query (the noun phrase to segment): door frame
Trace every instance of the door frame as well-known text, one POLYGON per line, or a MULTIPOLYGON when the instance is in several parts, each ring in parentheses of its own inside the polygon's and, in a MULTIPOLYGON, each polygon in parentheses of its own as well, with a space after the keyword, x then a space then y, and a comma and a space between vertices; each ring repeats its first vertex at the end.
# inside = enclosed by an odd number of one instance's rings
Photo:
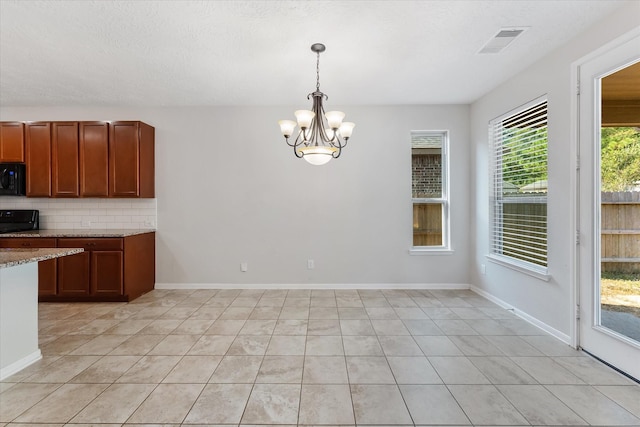
MULTIPOLYGON (((588 188, 580 190, 586 185, 580 183, 580 130, 584 120, 589 120, 593 125, 593 117, 580 117, 580 85, 591 84, 591 82, 580 82, 581 67, 640 36, 640 27, 637 27, 579 59, 571 64, 571 147, 570 166, 572 171, 570 186, 572 192, 571 197, 571 225, 570 229, 571 239, 576 243, 571 246, 570 257, 572 268, 570 274, 571 289, 570 296, 570 309, 572 314, 570 328, 571 345, 575 348, 580 348, 581 344, 580 323, 580 317, 593 307, 580 307, 581 296, 580 285, 581 269, 580 240, 584 241, 585 236, 593 238, 594 242, 600 237, 594 235, 600 227, 595 223, 588 229, 580 230, 581 213, 580 211, 581 197, 590 196, 587 192, 597 191, 591 183, 585 183, 588 188), (591 232, 591 236, 586 234, 591 232)), ((599 200, 599 195, 595 195, 594 200, 599 200)))

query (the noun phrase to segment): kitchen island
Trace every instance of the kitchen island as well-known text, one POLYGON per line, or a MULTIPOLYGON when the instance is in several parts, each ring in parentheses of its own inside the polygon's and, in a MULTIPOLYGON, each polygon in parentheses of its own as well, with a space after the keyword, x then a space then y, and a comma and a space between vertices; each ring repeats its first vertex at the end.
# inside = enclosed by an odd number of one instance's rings
POLYGON ((38 345, 38 262, 83 252, 82 248, 56 248, 34 249, 18 248, 14 249, 0 249, 0 381, 42 358, 38 345))

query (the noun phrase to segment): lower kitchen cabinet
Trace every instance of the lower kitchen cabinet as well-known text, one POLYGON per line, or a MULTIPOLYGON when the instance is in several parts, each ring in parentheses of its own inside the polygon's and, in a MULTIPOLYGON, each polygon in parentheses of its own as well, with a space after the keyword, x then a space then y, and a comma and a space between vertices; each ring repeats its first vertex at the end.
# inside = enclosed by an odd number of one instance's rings
POLYGON ((110 296, 123 294, 123 251, 91 251, 91 268, 90 293, 93 295, 105 295, 110 296))
POLYGON ((57 296, 86 296, 90 295, 89 289, 90 255, 88 252, 81 253, 64 257, 58 260, 57 282, 58 288, 57 296))
POLYGON ((123 238, 58 238, 58 247, 65 248, 84 248, 83 253, 61 258, 59 262, 58 275, 58 296, 118 296, 123 295, 123 238))
POLYGON ((39 263, 39 301, 130 301, 153 289, 155 282, 155 233, 145 233, 123 237, 83 238, 70 237, 50 238, 0 238, 0 248, 47 247, 72 248, 83 248, 85 252, 39 263))
MULTIPOLYGON (((39 296, 55 295, 57 292, 57 259, 42 261, 38 263, 38 280, 39 296)), ((55 238, 0 238, 0 248, 53 248, 57 247, 55 238)))

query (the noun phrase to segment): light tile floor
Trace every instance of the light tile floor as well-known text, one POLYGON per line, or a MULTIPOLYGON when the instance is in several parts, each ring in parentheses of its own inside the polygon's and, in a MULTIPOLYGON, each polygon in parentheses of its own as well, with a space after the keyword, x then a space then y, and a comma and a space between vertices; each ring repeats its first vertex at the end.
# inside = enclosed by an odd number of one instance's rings
POLYGON ((156 290, 128 304, 40 304, 40 342, 44 359, 0 383, 0 425, 46 424, 50 426, 144 424, 242 426, 275 425, 297 426, 556 425, 640 425, 640 386, 588 356, 573 349, 472 292, 458 290, 156 290))

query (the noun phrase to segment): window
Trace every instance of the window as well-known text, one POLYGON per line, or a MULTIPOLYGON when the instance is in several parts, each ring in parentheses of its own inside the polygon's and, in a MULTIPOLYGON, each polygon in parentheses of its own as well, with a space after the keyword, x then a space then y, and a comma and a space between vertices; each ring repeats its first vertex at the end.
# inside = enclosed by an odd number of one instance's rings
POLYGON ((412 192, 413 214, 413 249, 409 252, 413 254, 439 251, 446 251, 450 250, 449 237, 448 167, 447 152, 448 136, 447 132, 425 131, 411 131, 412 155, 412 192))
POLYGON ((491 212, 490 259, 516 268, 539 277, 546 278, 547 268, 547 105, 546 99, 539 99, 490 122, 491 158, 491 183, 490 202, 491 212))

